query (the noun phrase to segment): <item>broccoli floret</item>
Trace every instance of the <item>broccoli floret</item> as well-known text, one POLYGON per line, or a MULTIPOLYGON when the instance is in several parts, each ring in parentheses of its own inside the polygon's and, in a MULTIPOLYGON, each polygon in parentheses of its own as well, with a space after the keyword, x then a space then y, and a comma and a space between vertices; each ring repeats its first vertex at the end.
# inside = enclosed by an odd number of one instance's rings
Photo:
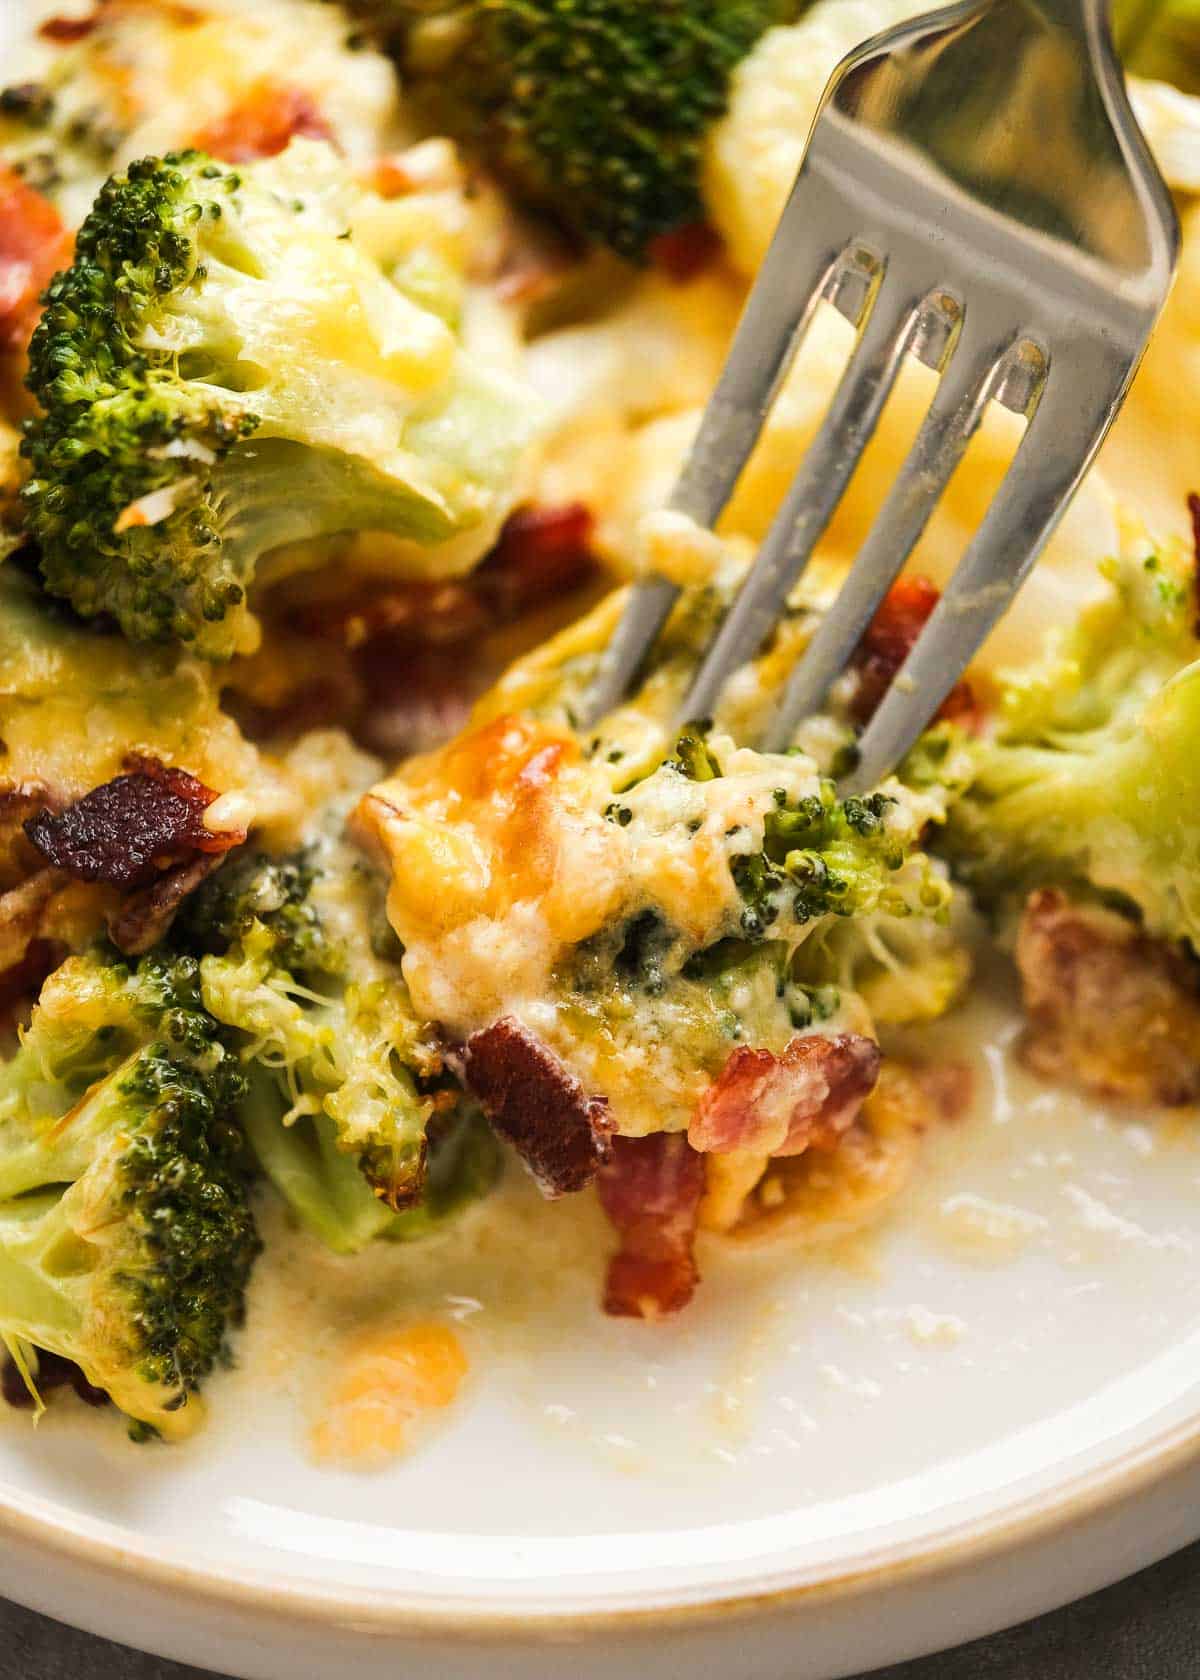
MULTIPOLYGON (((896 799, 881 793, 839 801, 832 783, 824 782, 819 792, 791 803, 782 789, 775 793, 775 808, 766 814, 762 849, 733 859, 733 876, 746 903, 741 929, 749 938, 763 935, 783 914, 800 926, 827 916, 850 917, 880 910, 897 917, 913 913, 910 879, 894 884, 892 878, 904 865, 912 843, 889 828, 888 813, 896 799)), ((944 901, 935 883, 922 882, 920 908, 934 912, 944 901)))
POLYGON ((1200 799, 1200 645, 1197 641, 1190 558, 1180 545, 1153 552, 1135 547, 1107 566, 1110 592, 1064 634, 1053 638, 1041 660, 1002 685, 998 722, 985 738, 960 740, 956 754, 971 782, 952 808, 942 844, 954 868, 980 902, 1005 910, 1020 903, 1031 888, 1060 885, 1135 906, 1150 933, 1200 946, 1200 845, 1193 814, 1200 799))
POLYGON ((242 1316, 245 1285, 259 1245, 248 1201, 246 1150, 233 1118, 245 1086, 237 1063, 201 1006, 197 964, 185 958, 146 958, 132 970, 101 955, 69 959, 49 980, 17 1054, 0 1070, 0 1332, 7 1342, 44 1349, 71 1360, 129 1416, 134 1436, 181 1437, 201 1420, 195 1392, 226 1352, 228 1331, 242 1316))
POLYGON ((432 124, 465 140, 520 195, 586 239, 604 241, 624 257, 640 261, 654 238, 703 218, 698 176, 706 132, 725 110, 731 73, 766 29, 797 16, 801 0, 526 0, 464 0, 431 13, 421 0, 360 0, 357 10, 376 23, 399 57, 411 91, 425 104, 432 124))
MULTIPOLYGON (((243 1060, 265 1070, 269 1081, 259 1081, 250 1132, 268 1176, 290 1197, 284 1148, 263 1148, 262 1118, 271 1108, 276 1131, 314 1120, 303 1132, 323 1161, 321 1171, 333 1186, 325 1238, 340 1226, 342 1234, 332 1246, 357 1248, 396 1212, 420 1201, 425 1175, 426 1127, 435 1103, 418 1089, 418 1077, 436 1072, 440 1061, 412 1014, 398 964, 372 951, 371 883, 362 866, 339 847, 335 859, 323 859, 319 851, 282 858, 249 852, 217 873, 193 895, 171 933, 175 945, 198 953, 204 1006, 226 1027, 235 1030, 243 1060), (343 1214, 360 1208, 364 1195, 377 1203, 377 1221, 357 1217, 343 1226, 343 1214), (340 937, 328 932, 332 912, 340 937), (343 1157, 334 1174, 332 1151, 343 1157)), ((386 927, 380 905, 377 926, 386 927)))
POLYGON ((251 1069, 249 1094, 240 1112, 245 1132, 264 1173, 296 1218, 335 1253, 357 1253, 376 1240, 407 1241, 424 1237, 467 1204, 485 1195, 500 1174, 501 1156, 496 1137, 477 1110, 468 1105, 430 1128, 429 1150, 420 1203, 399 1212, 392 1211, 367 1182, 356 1157, 340 1144, 336 1123, 324 1114, 300 1115, 287 1127, 280 1124, 280 1090, 268 1068, 251 1069))
POLYGON ((659 896, 658 871, 651 866, 622 919, 584 940, 559 966, 562 1016, 585 1031, 657 1047, 669 1045, 693 1066, 718 1074, 733 1045, 782 1047, 792 1035, 843 1013, 848 1021, 866 1018, 851 996, 876 989, 883 1020, 925 1018, 949 1007, 966 977, 970 961, 946 925, 951 894, 944 869, 919 850, 925 808, 902 788, 842 800, 805 759, 759 755, 693 727, 654 771, 626 787, 605 814, 630 837, 634 869, 641 850, 677 834, 679 858, 718 838, 722 864, 700 876, 713 900, 684 915, 671 882, 672 862, 660 865, 666 891, 659 896), (908 1004, 894 994, 908 978, 908 1004))
POLYGON ((384 531, 425 549, 476 531, 481 554, 507 508, 513 469, 533 423, 532 402, 506 378, 474 364, 448 325, 405 295, 386 273, 416 236, 388 220, 388 206, 362 189, 325 144, 297 139, 282 156, 233 170, 194 151, 143 160, 107 182, 80 229, 73 264, 52 281, 31 347, 28 382, 42 411, 28 423, 24 447, 32 472, 24 491, 27 526, 40 545, 45 583, 86 616, 108 614, 132 639, 186 641, 208 657, 226 657, 254 639, 245 600, 260 557, 282 545, 348 531, 384 531))

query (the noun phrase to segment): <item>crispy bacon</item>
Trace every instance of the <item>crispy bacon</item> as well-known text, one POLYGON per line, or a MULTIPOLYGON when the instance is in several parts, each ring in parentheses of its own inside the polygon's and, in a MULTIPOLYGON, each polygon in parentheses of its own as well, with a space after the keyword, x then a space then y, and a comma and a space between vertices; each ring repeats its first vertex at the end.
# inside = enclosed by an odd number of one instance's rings
POLYGON ((0 350, 24 350, 39 314, 39 296, 53 274, 69 262, 73 240, 52 203, 26 183, 13 169, 0 163, 0 350))
POLYGON ((264 79, 255 83, 242 100, 219 119, 198 133, 192 142, 197 148, 230 163, 240 163, 278 155, 295 136, 333 142, 335 137, 312 98, 305 90, 264 79))
POLYGON ((1176 1106, 1200 1101, 1200 966, 1175 948, 1147 936, 1129 919, 1097 906, 1073 903, 1060 891, 1046 889, 1029 896, 1018 931, 1016 955, 1028 1025, 1022 1044, 1022 1058, 1033 1071, 1051 1082, 1077 1085, 1097 1094, 1143 1105, 1176 1106))
POLYGON ((691 1299, 699 1278, 693 1251, 699 1206, 705 1190, 704 1160, 683 1135, 659 1133, 642 1138, 613 1137, 610 1158, 599 1170, 597 1186, 602 1206, 620 1236, 620 1247, 609 1263, 603 1309, 610 1315, 651 1319, 681 1310, 691 1299))
POLYGON ((367 750, 390 762, 439 747, 466 726, 477 689, 472 673, 465 670, 461 649, 436 647, 415 651, 399 660, 386 638, 370 643, 357 663, 369 701, 358 721, 354 736, 367 750))
POLYGON ((746 1150, 780 1156, 798 1155, 810 1148, 832 1148, 854 1119, 878 1077, 881 1053, 875 1041, 850 1032, 829 1036, 817 1034, 794 1037, 779 1056, 769 1050, 740 1047, 732 1052, 716 1082, 702 1096, 687 1134, 695 1150, 718 1153, 746 1150))
MULTIPOLYGON (((393 760, 440 745, 465 724, 472 702, 498 672, 478 646, 487 635, 580 589, 599 568, 591 548, 593 519, 585 505, 574 503, 556 507, 519 509, 508 519, 492 552, 470 577, 458 580, 381 582, 377 579, 334 596, 313 595, 297 605, 292 585, 268 604, 268 612, 285 630, 343 644, 345 667, 361 692, 357 700, 344 690, 341 707, 311 721, 341 721, 368 750, 393 760)), ((243 711, 242 720, 257 738, 296 726, 290 710, 298 696, 289 698, 276 717, 243 711)), ((339 699, 332 686, 316 698, 339 699)))
POLYGON ((528 506, 517 509, 506 521, 497 544, 474 576, 493 612, 509 619, 537 604, 580 585, 597 567, 591 546, 595 521, 586 504, 576 502, 550 507, 528 506))
MULTIPOLYGON (((859 680, 849 707, 855 721, 862 724, 869 722, 939 601, 939 591, 926 577, 904 576, 892 585, 857 647, 852 662, 859 680)), ((955 719, 968 724, 978 716, 978 707, 969 683, 961 681, 950 691, 936 715, 940 719, 955 719)))
POLYGON ((542 1042, 512 1017, 506 1017, 468 1039, 464 1062, 465 1078, 498 1134, 516 1149, 546 1196, 553 1197, 584 1188, 609 1157, 611 1124, 606 1100, 588 1097, 579 1081, 542 1042))
POLYGON ((651 263, 676 284, 686 284, 713 265, 723 253, 723 243, 717 231, 709 223, 695 222, 660 235, 651 242, 648 252, 651 263))
POLYGON ((133 891, 107 919, 108 934, 113 944, 127 956, 136 956, 145 953, 166 936, 182 903, 224 860, 224 853, 202 853, 174 866, 147 885, 133 891))
POLYGON ((195 853, 222 853, 245 839, 244 831, 213 832, 204 825, 203 812, 219 795, 185 771, 149 758, 132 756, 126 760, 127 773, 101 785, 58 813, 47 810, 23 823, 25 834, 50 865, 80 880, 105 883, 124 888, 141 886, 195 853))
POLYGON ((21 1001, 34 997, 49 974, 62 962, 68 953, 68 946, 57 940, 34 937, 27 945, 21 958, 0 973, 0 1020, 6 1020, 21 1001))
MULTIPOLYGON (((40 1395, 44 1396, 55 1389, 69 1385, 79 1398, 95 1408, 109 1403, 109 1397, 105 1391, 90 1383, 79 1366, 59 1355, 40 1350, 37 1357, 36 1385, 40 1395)), ((12 1358, 6 1356, 0 1364, 0 1395, 10 1407, 31 1411, 36 1403, 12 1358)))
POLYGON ((284 612, 287 624, 300 632, 343 641, 350 648, 364 647, 381 635, 413 647, 462 643, 582 584, 598 567, 590 546, 594 522, 590 511, 580 502, 551 508, 529 507, 516 510, 506 522, 494 548, 472 575, 460 580, 407 580, 388 588, 373 579, 363 590, 328 599, 316 598, 284 612))

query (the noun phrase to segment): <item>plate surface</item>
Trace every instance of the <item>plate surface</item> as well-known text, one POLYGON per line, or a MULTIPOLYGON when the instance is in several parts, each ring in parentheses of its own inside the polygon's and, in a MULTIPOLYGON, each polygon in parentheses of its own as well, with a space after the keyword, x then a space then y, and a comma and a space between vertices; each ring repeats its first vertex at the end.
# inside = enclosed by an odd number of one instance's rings
POLYGON ((474 1674, 482 1655, 502 1673, 560 1675, 564 1638, 582 1675, 611 1675, 637 1656, 650 1675, 678 1673, 694 1650, 748 1674, 815 1680, 952 1643, 1079 1595, 1200 1534, 1200 1294, 1196 1265, 1200 1130, 1192 1113, 1151 1122, 1099 1110, 1028 1080, 1005 1050, 1014 1022, 1004 1004, 976 1002, 946 1039, 948 1055, 976 1036, 977 1112, 925 1142, 916 1177, 880 1228, 823 1253, 702 1251, 705 1284, 689 1313, 660 1327, 603 1320, 595 1306, 605 1235, 586 1199, 545 1206, 518 1178, 455 1234, 352 1262, 330 1260, 294 1237, 287 1266, 261 1270, 237 1369, 212 1383, 210 1426, 183 1449, 135 1448, 108 1416, 59 1405, 33 1434, 20 1414, 0 1416, 0 1531, 5 1537, 2 1589, 39 1609, 131 1643, 250 1676, 323 1675, 340 1659, 369 1676, 391 1672, 401 1651, 436 1653, 440 1674, 474 1674), (409 1457, 367 1472, 315 1463, 308 1436, 349 1337, 361 1323, 433 1318, 456 1322, 472 1363, 463 1397, 409 1457))

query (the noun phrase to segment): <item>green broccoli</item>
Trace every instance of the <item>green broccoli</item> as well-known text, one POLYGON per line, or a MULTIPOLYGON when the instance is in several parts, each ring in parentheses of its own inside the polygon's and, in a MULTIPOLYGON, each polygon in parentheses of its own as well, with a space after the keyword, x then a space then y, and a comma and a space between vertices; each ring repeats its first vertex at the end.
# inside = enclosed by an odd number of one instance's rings
POLYGON ((902 788, 843 800, 803 757, 766 758, 693 726, 657 768, 625 788, 606 810, 608 820, 628 832, 636 855, 678 831, 684 856, 701 828, 721 836, 728 890, 680 922, 658 895, 655 869, 636 884, 627 915, 579 945, 559 968, 563 1019, 582 1033, 677 1047, 695 1065, 718 1073, 733 1044, 782 1047, 791 1035, 842 1012, 861 1020, 848 995, 875 984, 885 1019, 910 1019, 948 1008, 964 979, 969 961, 946 925, 950 896, 945 870, 919 851, 925 806, 902 788), (907 963, 922 970, 921 978, 903 973, 907 963), (900 997, 907 978, 912 996, 900 997))
POLYGON ((486 1194, 498 1178, 502 1157, 494 1134, 476 1109, 467 1105, 451 1115, 446 1125, 436 1119, 430 1126, 428 1159, 419 1203, 396 1213, 372 1190, 355 1156, 340 1144, 336 1123, 323 1113, 302 1115, 283 1126, 278 1085, 270 1070, 260 1066, 250 1069, 248 1095, 240 1114, 245 1133, 263 1172, 297 1219, 335 1253, 356 1254, 376 1240, 407 1241, 425 1236, 462 1207, 486 1194))
MULTIPOLYGON (((969 784, 952 806, 941 845, 959 876, 981 902, 1003 910, 1020 904, 1032 888, 1059 885, 1137 908, 1149 933, 1200 947, 1200 845, 1193 814, 1200 800, 1200 644, 1197 640, 1191 557, 1179 545, 1148 553, 1143 545, 1107 565, 1110 592, 1065 633, 1053 637, 1043 657, 1002 685, 997 723, 985 737, 959 739, 954 755, 969 784)), ((956 733, 943 724, 934 739, 944 743, 956 733)), ((914 763, 928 762, 929 740, 914 763)))
POLYGON ((142 160, 107 182, 80 229, 73 264, 51 282, 31 346, 28 382, 42 410, 28 424, 23 447, 32 473, 24 491, 27 527, 40 546, 45 584, 86 616, 107 615, 133 640, 183 640, 208 657, 225 657, 254 641, 245 600, 260 557, 282 545, 348 531, 384 531, 426 550, 473 531, 482 554, 507 509, 512 474, 533 423, 532 402, 505 377, 475 364, 445 321, 413 301, 387 276, 415 238, 410 224, 388 222, 388 206, 363 190, 325 144, 297 139, 282 156, 233 170, 195 151, 142 160))
MULTIPOLYGON (((319 1232, 332 1246, 354 1248, 386 1226, 395 1213, 420 1202, 425 1178, 427 1124, 434 1110, 441 1056, 414 1018, 397 962, 372 950, 372 883, 363 866, 340 845, 319 845, 308 853, 280 858, 249 852, 222 868, 190 898, 173 929, 173 944, 198 954, 204 1005, 223 1026, 234 1031, 243 1062, 258 1068, 247 1126, 265 1171, 285 1196, 302 1140, 319 1156, 332 1193, 319 1232), (274 1134, 293 1130, 308 1120, 288 1149, 280 1136, 267 1143, 264 1124, 269 1113, 274 1134), (372 1218, 362 1218, 364 1202, 373 1203, 372 1218)), ((375 926, 387 928, 380 904, 375 926)))
MULTIPOLYGON (((850 917, 879 909, 896 916, 910 915, 914 907, 906 893, 907 881, 893 889, 892 876, 903 867, 910 844, 892 830, 887 817, 897 800, 882 793, 839 800, 831 782, 823 782, 819 792, 792 802, 781 789, 775 794, 775 807, 765 815, 763 848, 734 859, 731 869, 746 904, 742 917, 742 932, 751 937, 762 935, 783 913, 800 926, 827 916, 850 917)), ((928 904, 921 907, 936 910, 943 902, 939 889, 930 883, 928 904)))
POLYGON ((1113 10, 1114 36, 1127 69, 1140 76, 1174 83, 1191 94, 1200 89, 1200 11, 1195 0, 1116 0, 1113 10))
POLYGON ((246 1282, 259 1245, 248 1201, 246 1151, 233 1117, 245 1090, 239 1066, 201 1005, 197 964, 185 958, 145 958, 132 970, 102 954, 69 959, 49 979, 18 1051, 0 1070, 0 1335, 9 1346, 46 1349, 73 1362, 129 1416, 134 1435, 184 1436, 201 1420, 195 1392, 226 1352, 228 1330, 241 1319, 246 1282))
POLYGON ((563 0, 465 0, 432 9, 420 0, 360 0, 356 9, 377 26, 399 58, 410 88, 436 128, 459 136, 521 196, 586 239, 604 241, 625 258, 640 261, 655 238, 703 218, 698 176, 706 132, 725 110, 732 71, 767 28, 797 16, 801 0, 563 0))

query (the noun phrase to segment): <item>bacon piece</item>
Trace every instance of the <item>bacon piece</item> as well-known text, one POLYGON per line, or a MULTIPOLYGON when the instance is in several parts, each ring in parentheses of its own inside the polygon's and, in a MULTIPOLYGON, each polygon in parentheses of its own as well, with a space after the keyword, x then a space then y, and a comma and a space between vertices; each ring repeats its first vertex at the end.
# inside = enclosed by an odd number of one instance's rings
POLYGON ((715 263, 723 253, 723 242, 718 232, 709 223, 695 222, 658 236, 649 244, 648 253, 651 263, 676 284, 686 284, 715 263))
POLYGON ((620 1247, 609 1263, 603 1309, 610 1315, 651 1319, 681 1310, 691 1299, 699 1278, 693 1251, 699 1207, 705 1188, 704 1160, 683 1135, 660 1133, 641 1138, 613 1137, 610 1158, 600 1169, 596 1183, 602 1207, 620 1236, 620 1247))
MULTIPOLYGON (((393 760, 440 745, 465 724, 472 703, 498 672, 478 644, 490 633, 582 587, 598 567, 590 546, 594 519, 582 503, 518 509, 508 520, 492 552, 469 578, 433 582, 409 581, 382 586, 378 580, 333 597, 311 597, 298 605, 281 591, 267 607, 281 625, 304 636, 341 642, 367 703, 348 702, 336 716, 369 751, 393 760)), ((242 714, 257 739, 272 731, 273 718, 242 714)), ((293 719, 281 708, 280 722, 291 728, 293 719)))
POLYGON ((1054 1083, 1073 1084, 1103 1096, 1143 1105, 1176 1106, 1200 1101, 1200 966, 1167 943, 1148 937, 1129 919, 1097 906, 1073 903, 1059 890, 1033 892, 1023 911, 1015 951, 1028 1025, 1021 1047, 1023 1061, 1038 1075, 1054 1083))
POLYGON ((240 163, 277 155, 284 150, 294 136, 333 142, 335 137, 312 98, 305 90, 264 79, 255 83, 242 100, 196 136, 193 145, 228 163, 240 163))
POLYGON ((28 944, 21 958, 0 973, 0 1021, 6 1020, 18 1004, 36 994, 47 977, 68 955, 68 946, 57 940, 34 937, 28 944))
POLYGON ((517 509, 506 521, 496 545, 474 576, 493 612, 511 618, 534 605, 580 585, 597 567, 591 547, 594 525, 593 515, 585 504, 578 502, 548 507, 530 506, 517 509))
POLYGON ((79 879, 125 887, 140 886, 195 853, 222 853, 245 839, 244 831, 213 832, 203 824, 203 811, 219 796, 189 773, 153 759, 132 756, 126 760, 128 772, 96 788, 57 814, 47 810, 23 823, 25 834, 49 864, 79 879))
POLYGON ((184 900, 224 861, 224 853, 209 852, 200 854, 169 869, 156 880, 132 892, 107 920, 108 933, 113 944, 127 956, 142 955, 166 936, 184 900))
POLYGON ((701 1097, 687 1135, 694 1150, 721 1153, 747 1150, 779 1156, 797 1155, 812 1147, 831 1149, 853 1121, 879 1075, 880 1051, 875 1041, 857 1034, 844 1033, 831 1036, 816 1034, 794 1037, 779 1056, 769 1050, 740 1047, 732 1052, 716 1082, 701 1097))
MULTIPOLYGON (((90 1383, 79 1366, 60 1355, 39 1349, 35 1381, 39 1394, 43 1396, 60 1387, 70 1386, 79 1398, 90 1406, 97 1407, 109 1404, 109 1396, 104 1390, 90 1383)), ((0 1365, 0 1395, 7 1404, 16 1409, 31 1410, 37 1405, 12 1357, 6 1357, 0 1365)))
POLYGON ((28 185, 13 169, 0 163, 0 350, 24 350, 39 314, 39 295, 54 273, 69 262, 73 242, 58 213, 48 199, 28 185))
POLYGON ((471 707, 478 690, 474 672, 464 665, 461 649, 435 647, 411 652, 399 659, 387 638, 381 638, 364 649, 358 665, 369 701, 355 727, 355 740, 378 757, 391 763, 439 747, 461 731, 469 720, 471 707))
MULTIPOLYGON (((859 643, 851 662, 860 679, 850 704, 851 715, 858 724, 869 722, 939 601, 939 591, 926 577, 904 576, 892 585, 859 643)), ((936 714, 939 719, 953 719, 969 724, 978 717, 978 707, 969 683, 961 680, 949 693, 936 714)))
POLYGON ((611 1124, 605 1099, 589 1098, 578 1080, 541 1041, 514 1018, 506 1017, 471 1036, 465 1051, 464 1076, 498 1134, 516 1149, 547 1198, 582 1189, 594 1176, 609 1156, 611 1124))
POLYGON ((516 510, 506 522, 494 548, 470 577, 451 581, 407 580, 389 588, 372 579, 367 588, 330 599, 311 599, 284 612, 288 626, 303 633, 341 640, 350 648, 362 648, 384 635, 391 637, 393 652, 402 637, 405 645, 416 647, 473 642, 484 630, 512 620, 545 601, 579 586, 598 568, 590 544, 594 523, 591 512, 580 502, 551 508, 529 507, 516 510))

